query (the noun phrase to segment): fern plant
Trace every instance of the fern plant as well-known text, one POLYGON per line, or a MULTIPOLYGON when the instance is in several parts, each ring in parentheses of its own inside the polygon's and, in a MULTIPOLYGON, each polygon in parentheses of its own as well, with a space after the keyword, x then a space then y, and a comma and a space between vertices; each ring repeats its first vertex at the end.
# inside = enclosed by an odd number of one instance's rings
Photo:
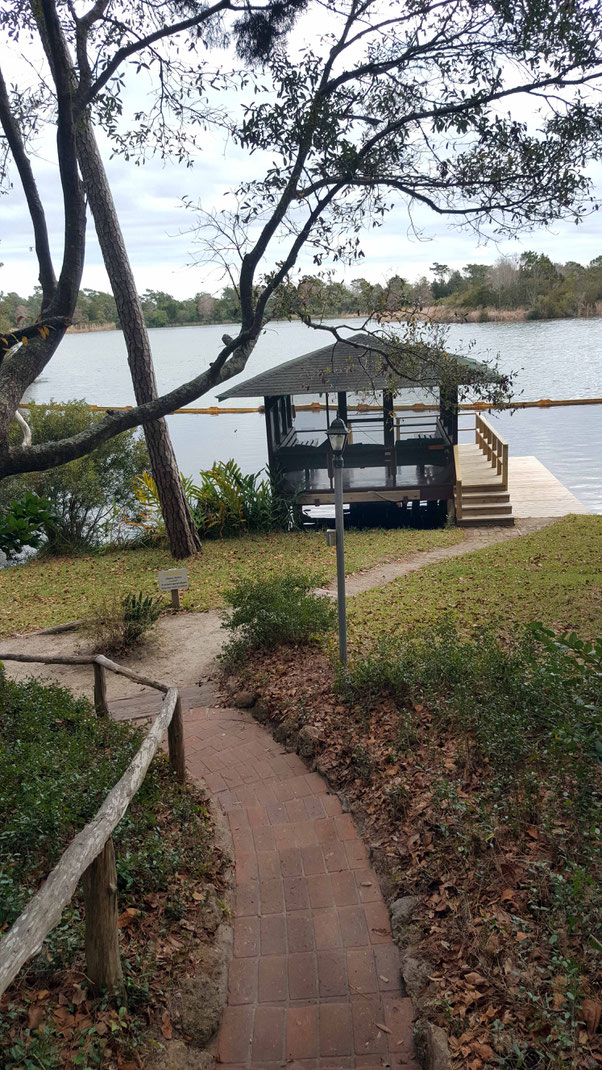
MULTIPOLYGON (((274 530, 289 530, 296 525, 296 508, 293 500, 281 494, 276 481, 260 472, 244 475, 239 465, 232 459, 226 462, 215 462, 211 468, 201 472, 197 484, 190 478, 182 477, 183 488, 200 534, 207 538, 220 538, 248 533, 264 533, 274 530)), ((135 480, 135 492, 140 511, 130 526, 137 528, 143 538, 163 537, 164 527, 156 485, 151 473, 144 472, 135 480)))

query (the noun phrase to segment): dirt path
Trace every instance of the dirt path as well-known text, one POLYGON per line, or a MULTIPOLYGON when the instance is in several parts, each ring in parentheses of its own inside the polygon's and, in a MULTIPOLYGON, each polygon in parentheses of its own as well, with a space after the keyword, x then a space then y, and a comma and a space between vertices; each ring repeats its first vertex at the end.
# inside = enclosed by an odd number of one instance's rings
MULTIPOLYGON (((123 665, 162 682, 181 686, 190 685, 206 679, 215 672, 215 659, 223 644, 224 634, 221 628, 221 615, 217 610, 204 613, 175 615, 161 618, 148 640, 137 650, 128 656, 120 656, 115 659, 123 665)), ((91 697, 93 682, 90 666, 50 666, 5 662, 5 668, 8 676, 18 681, 33 676, 43 681, 56 683, 69 688, 76 694, 91 697)), ((4 639, 0 643, 0 660, 3 652, 55 655, 81 653, 91 649, 78 631, 47 635, 37 633, 4 639)), ((107 672, 106 676, 109 699, 135 696, 149 690, 121 677, 107 672)))
MULTIPOLYGON (((116 659, 123 664, 164 682, 185 686, 207 681, 215 672, 215 659, 224 642, 220 611, 163 616, 148 641, 131 655, 116 659)), ((553 522, 554 518, 538 518, 518 521, 515 526, 467 530, 463 541, 453 546, 410 554, 400 560, 382 564, 355 574, 347 578, 347 595, 351 597, 370 589, 383 586, 395 579, 437 562, 464 555, 481 548, 537 531, 553 522)), ((79 632, 65 632, 52 635, 36 633, 0 640, 0 659, 3 652, 34 653, 53 655, 81 653, 90 648, 79 632)), ((32 676, 44 681, 58 683, 71 689, 75 694, 92 696, 92 673, 89 667, 66 666, 58 667, 5 662, 7 674, 13 679, 22 680, 32 676)), ((147 690, 114 674, 107 674, 108 697, 112 699, 133 697, 147 690)), ((337 595, 334 581, 325 591, 332 596, 337 595)))
MULTIPOLYGON (((385 563, 354 574, 346 579, 346 596, 351 597, 371 589, 381 587, 398 578, 431 564, 466 554, 475 550, 540 530, 555 521, 555 517, 518 520, 513 527, 500 526, 483 528, 466 529, 462 542, 443 548, 411 554, 400 560, 385 563)), ((331 596, 336 598, 336 580, 322 590, 331 596)))

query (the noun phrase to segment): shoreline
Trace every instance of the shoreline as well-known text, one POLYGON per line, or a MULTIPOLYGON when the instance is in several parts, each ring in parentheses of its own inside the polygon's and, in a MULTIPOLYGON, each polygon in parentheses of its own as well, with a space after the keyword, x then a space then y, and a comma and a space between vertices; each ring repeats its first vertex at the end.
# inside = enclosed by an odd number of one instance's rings
MULTIPOLYGON (((536 318, 531 318, 528 309, 519 309, 511 310, 486 307, 475 309, 466 309, 435 306, 429 306, 417 312, 394 312, 382 317, 382 323, 407 322, 413 318, 425 323, 440 323, 444 324, 463 323, 511 323, 528 322, 532 323, 555 322, 569 322, 585 320, 597 320, 602 318, 602 314, 583 316, 536 318)), ((114 322, 100 324, 82 324, 72 325, 67 328, 66 334, 80 334, 122 331, 114 322)), ((236 321, 213 321, 206 323, 197 322, 166 324, 161 327, 152 327, 147 330, 162 330, 184 328, 199 328, 236 325, 236 321)), ((366 322, 366 317, 357 313, 349 312, 329 315, 325 319, 355 320, 366 322)))

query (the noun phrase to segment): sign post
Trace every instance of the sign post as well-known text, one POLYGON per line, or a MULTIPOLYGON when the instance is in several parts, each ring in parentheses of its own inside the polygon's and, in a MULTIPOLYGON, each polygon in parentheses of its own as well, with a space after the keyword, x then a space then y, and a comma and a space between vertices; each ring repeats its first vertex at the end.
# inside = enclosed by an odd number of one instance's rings
POLYGON ((174 610, 180 610, 180 590, 187 590, 189 586, 188 579, 188 574, 185 568, 161 570, 158 573, 158 581, 160 590, 165 591, 171 591, 172 606, 174 610))

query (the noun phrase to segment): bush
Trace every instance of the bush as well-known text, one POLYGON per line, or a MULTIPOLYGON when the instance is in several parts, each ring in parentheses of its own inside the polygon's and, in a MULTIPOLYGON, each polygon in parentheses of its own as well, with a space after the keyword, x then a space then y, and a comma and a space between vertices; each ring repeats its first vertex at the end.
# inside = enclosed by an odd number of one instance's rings
POLYGON ((49 502, 26 490, 22 498, 11 502, 8 507, 0 516, 0 549, 9 559, 21 553, 25 546, 37 548, 41 543, 45 531, 54 519, 49 502))
POLYGON ((120 599, 107 600, 97 606, 85 624, 85 630, 99 652, 116 654, 129 650, 139 642, 144 634, 148 632, 157 621, 163 608, 163 601, 161 597, 154 598, 139 591, 136 595, 131 593, 120 599))
MULTIPOLYGON (((3 816, 0 861, 0 927, 11 924, 73 837, 89 821, 126 768, 141 743, 142 731, 124 723, 96 717, 90 703, 57 686, 45 686, 33 680, 20 684, 0 679, 0 812, 3 816)), ((160 755, 154 761, 141 788, 115 833, 120 890, 137 890, 140 895, 169 887, 169 879, 177 872, 179 859, 173 845, 163 844, 155 813, 161 795, 160 780, 169 775, 173 810, 186 805, 160 755)), ((200 842, 199 855, 205 851, 205 844, 200 842)))
MULTIPOLYGON (((0 505, 23 495, 24 491, 30 491, 51 502, 52 518, 45 522, 46 549, 53 553, 66 553, 93 548, 110 539, 126 518, 138 507, 133 484, 135 475, 149 465, 144 441, 132 430, 110 440, 87 455, 60 467, 7 479, 0 485, 0 505)), ((102 415, 90 411, 85 401, 68 401, 62 405, 30 405, 29 416, 33 443, 52 442, 82 432, 100 419, 102 415)))
POLYGON ((254 649, 309 642, 332 628, 336 618, 336 608, 328 597, 315 594, 314 589, 320 582, 320 576, 300 573, 287 573, 276 576, 267 576, 259 580, 242 579, 225 594, 225 602, 233 609, 223 620, 223 627, 233 633, 222 656, 232 663, 239 661, 254 649))
MULTIPOLYGON (((290 498, 282 496, 276 483, 269 475, 265 477, 260 473, 245 475, 233 459, 226 462, 215 462, 211 468, 200 473, 200 482, 196 485, 191 478, 182 477, 185 493, 200 535, 205 538, 220 538, 248 533, 266 533, 272 531, 287 531, 296 526, 296 508, 290 498)), ((157 490, 154 479, 145 471, 136 481, 136 495, 143 511, 135 523, 145 535, 162 534, 163 527, 157 490)))
POLYGON ((460 638, 450 623, 443 623, 434 634, 420 633, 409 639, 383 642, 370 656, 357 661, 349 671, 339 673, 338 687, 347 699, 371 705, 382 695, 392 696, 402 711, 411 710, 414 703, 428 703, 442 728, 447 726, 464 738, 466 755, 472 751, 478 761, 486 761, 502 794, 512 787, 523 797, 531 792, 531 785, 545 781, 550 800, 554 795, 561 810, 573 808, 584 818, 600 811, 600 764, 602 760, 602 640, 586 644, 574 635, 556 636, 539 625, 532 625, 504 647, 485 629, 473 639, 460 638))

